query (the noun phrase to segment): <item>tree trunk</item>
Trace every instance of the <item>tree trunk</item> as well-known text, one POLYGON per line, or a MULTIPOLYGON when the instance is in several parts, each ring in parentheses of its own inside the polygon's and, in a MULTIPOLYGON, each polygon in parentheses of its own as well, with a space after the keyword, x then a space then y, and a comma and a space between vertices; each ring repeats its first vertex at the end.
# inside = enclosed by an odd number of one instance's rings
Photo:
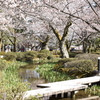
POLYGON ((64 29, 64 32, 62 36, 60 34, 49 22, 49 25, 53 31, 59 42, 59 48, 61 53, 61 57, 64 58, 69 58, 68 48, 68 44, 67 40, 68 30, 69 28, 72 24, 71 20, 69 20, 66 25, 64 29))
POLYGON ((42 41, 41 44, 41 50, 45 50, 43 49, 49 50, 48 46, 49 40, 50 39, 49 34, 46 39, 44 40, 46 41, 42 41))
POLYGON ((69 58, 69 54, 67 49, 65 45, 65 41, 61 41, 60 43, 59 41, 59 46, 61 54, 61 57, 64 58, 69 58))
POLYGON ((49 50, 48 45, 47 43, 43 42, 41 44, 41 50, 45 50, 43 49, 49 50))
POLYGON ((14 37, 14 43, 13 44, 14 48, 14 52, 18 51, 15 49, 17 48, 16 37, 14 37))
POLYGON ((2 39, 0 37, 0 53, 2 50, 2 39))
POLYGON ((83 42, 83 53, 86 53, 87 51, 87 47, 86 43, 83 42))
POLYGON ((89 53, 93 52, 91 51, 92 45, 90 42, 88 48, 88 53, 89 53))

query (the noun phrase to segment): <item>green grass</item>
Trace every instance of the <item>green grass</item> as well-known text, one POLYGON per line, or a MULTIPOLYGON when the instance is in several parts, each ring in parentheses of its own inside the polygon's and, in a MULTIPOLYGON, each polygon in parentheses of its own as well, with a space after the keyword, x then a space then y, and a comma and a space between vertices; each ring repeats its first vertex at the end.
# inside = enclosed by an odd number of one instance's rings
POLYGON ((54 66, 56 63, 57 62, 49 62, 47 63, 42 65, 38 65, 38 67, 37 71, 40 73, 41 77, 45 79, 49 82, 53 82, 66 80, 70 80, 71 79, 67 74, 58 72, 53 70, 54 66))
POLYGON ((96 95, 100 96, 100 86, 96 85, 92 85, 94 86, 88 88, 87 91, 88 92, 92 95, 96 95))
POLYGON ((18 75, 18 71, 19 67, 26 64, 27 63, 17 62, 11 62, 13 63, 8 63, 8 68, 3 72, 4 74, 3 78, 0 82, 0 100, 14 100, 14 99, 18 100, 22 100, 22 96, 23 92, 28 90, 28 85, 30 84, 26 83, 23 83, 19 77, 18 75))

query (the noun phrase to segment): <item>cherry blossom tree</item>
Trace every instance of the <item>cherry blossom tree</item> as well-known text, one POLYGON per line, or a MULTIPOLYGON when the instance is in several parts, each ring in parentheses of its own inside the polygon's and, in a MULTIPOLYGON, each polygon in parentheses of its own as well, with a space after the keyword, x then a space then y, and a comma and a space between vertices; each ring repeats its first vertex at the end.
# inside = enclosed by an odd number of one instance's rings
MULTIPOLYGON (((28 31, 32 30, 34 35, 41 34, 45 36, 44 32, 45 33, 48 35, 56 34, 55 35, 55 37, 59 40, 60 52, 61 50, 62 56, 63 57, 70 57, 67 55, 68 51, 63 48, 66 46, 61 46, 60 41, 61 43, 61 39, 65 38, 64 42, 63 40, 63 45, 65 45, 65 40, 67 41, 68 37, 68 31, 69 29, 69 34, 73 33, 73 31, 75 32, 79 39, 81 39, 80 43, 83 43, 83 47, 86 48, 87 48, 88 45, 90 45, 88 41, 87 40, 90 40, 91 40, 94 35, 95 34, 99 34, 100 32, 100 28, 99 30, 100 25, 99 21, 100 17, 100 13, 99 9, 100 7, 99 5, 100 1, 98 0, 36 0, 13 0, 4 0, 6 1, 1 0, 1 5, 2 10, 10 16, 11 22, 11 23, 8 21, 9 25, 13 25, 11 24, 14 20, 12 20, 13 18, 17 19, 17 23, 13 24, 17 29, 22 27, 26 27, 28 31), (65 27, 69 25, 70 19, 72 24, 70 27, 65 27), (10 14, 6 12, 11 12, 10 14), (64 31, 67 29, 67 32, 64 31), (62 53, 62 51, 64 51, 64 53, 62 53), (67 51, 67 53, 66 53, 65 51, 67 51), (57 31, 54 30, 56 29, 57 31), (57 37, 59 36, 60 38, 57 37), (59 35, 58 33, 59 31, 59 35), (65 34, 66 32, 66 36, 65 34), (86 41, 86 37, 87 39, 86 41), (21 24, 18 24, 19 23, 21 24)), ((68 41, 67 43, 66 41, 67 45, 68 45, 68 41)), ((86 49, 82 50, 85 51, 85 50, 86 49)))

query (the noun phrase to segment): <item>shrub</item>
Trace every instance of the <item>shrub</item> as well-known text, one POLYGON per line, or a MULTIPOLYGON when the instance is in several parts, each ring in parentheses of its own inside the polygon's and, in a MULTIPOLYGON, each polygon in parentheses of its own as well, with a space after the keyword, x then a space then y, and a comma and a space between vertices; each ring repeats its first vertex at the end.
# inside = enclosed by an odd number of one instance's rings
POLYGON ((99 54, 100 56, 100 51, 95 51, 97 52, 93 52, 93 54, 99 54))
POLYGON ((0 52, 0 55, 4 55, 6 53, 4 52, 0 52))
POLYGON ((76 60, 75 58, 64 58, 60 60, 59 59, 58 63, 63 63, 70 62, 76 60))
POLYGON ((74 52, 69 52, 69 57, 70 57, 74 58, 77 54, 74 52))
POLYGON ((76 60, 76 61, 71 61, 71 62, 64 63, 64 65, 67 65, 67 66, 64 66, 64 68, 73 68, 73 67, 79 68, 82 67, 85 68, 86 67, 86 69, 83 69, 83 70, 90 69, 92 68, 93 69, 93 64, 91 60, 76 60), (87 66, 87 67, 86 66, 87 66))
POLYGON ((60 58, 60 55, 53 55, 54 58, 60 58))
POLYGON ((51 51, 53 52, 53 55, 60 55, 61 54, 60 51, 56 50, 51 51))
POLYGON ((24 61, 25 53, 23 52, 16 52, 16 60, 19 61, 24 61))
POLYGON ((54 70, 58 71, 62 73, 64 72, 65 73, 68 75, 72 76, 73 77, 77 76, 82 77, 90 75, 91 71, 92 73, 94 69, 92 60, 86 60, 88 59, 84 60, 84 59, 79 60, 75 58, 65 58, 60 60, 59 60, 57 64, 54 66, 54 70))
POLYGON ((41 59, 47 58, 47 55, 44 53, 38 53, 37 57, 41 59))
POLYGON ((73 52, 69 52, 69 56, 73 58, 74 57, 78 54, 82 54, 83 53, 79 51, 75 51, 73 52))
POLYGON ((38 52, 46 54, 46 56, 49 56, 50 55, 50 51, 45 49, 38 52))
POLYGON ((76 58, 80 60, 80 59, 91 60, 92 60, 94 66, 97 66, 98 62, 98 58, 100 55, 96 54, 89 54, 85 53, 87 54, 78 54, 74 57, 76 58))
POLYGON ((9 52, 5 54, 4 57, 5 60, 10 61, 16 60, 16 54, 13 52, 9 52))
POLYGON ((66 72, 70 75, 79 76, 77 75, 81 76, 85 75, 85 76, 93 71, 93 64, 91 60, 78 60, 74 61, 68 62, 64 64, 64 68, 61 69, 66 72))
POLYGON ((65 58, 58 61, 58 62, 54 67, 54 69, 59 70, 59 68, 63 68, 64 64, 65 63, 70 62, 76 60, 75 58, 65 58))
POLYGON ((35 51, 28 51, 26 52, 25 53, 25 57, 24 55, 25 59, 24 57, 25 61, 33 61, 34 58, 37 57, 37 52, 35 51))
POLYGON ((5 70, 7 67, 7 62, 4 60, 0 59, 0 71, 5 70))
POLYGON ((53 59, 53 55, 51 55, 47 57, 48 60, 53 59))

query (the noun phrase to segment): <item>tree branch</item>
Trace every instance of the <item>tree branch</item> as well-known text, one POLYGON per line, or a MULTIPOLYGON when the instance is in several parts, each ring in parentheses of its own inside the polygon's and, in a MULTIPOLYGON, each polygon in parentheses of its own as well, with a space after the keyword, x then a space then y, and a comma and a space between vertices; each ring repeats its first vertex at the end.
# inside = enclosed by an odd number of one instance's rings
POLYGON ((62 40, 65 36, 66 38, 67 33, 68 35, 68 31, 69 27, 73 24, 72 23, 71 21, 68 21, 67 24, 64 29, 64 35, 63 33, 62 40))
POLYGON ((60 41, 62 38, 58 31, 55 29, 54 28, 49 22, 49 26, 52 30, 58 39, 60 41))
POLYGON ((66 12, 55 7, 46 3, 45 2, 46 5, 59 11, 63 13, 68 15, 77 19, 79 19, 86 23, 88 25, 93 29, 98 32, 100 32, 100 30, 91 24, 89 22, 78 16, 76 16, 72 14, 66 12))

